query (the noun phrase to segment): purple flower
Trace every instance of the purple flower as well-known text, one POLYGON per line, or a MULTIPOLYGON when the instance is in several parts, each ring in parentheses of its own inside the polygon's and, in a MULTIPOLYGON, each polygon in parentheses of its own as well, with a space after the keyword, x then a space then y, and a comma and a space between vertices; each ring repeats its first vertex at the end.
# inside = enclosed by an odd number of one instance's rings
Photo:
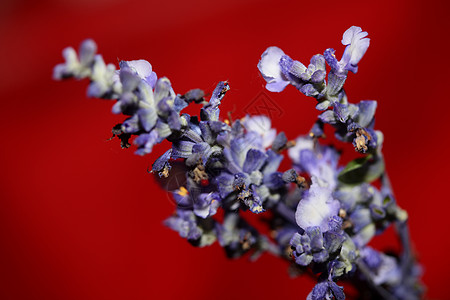
MULTIPOLYGON (((325 65, 325 60, 323 56, 318 54, 311 57, 310 63, 307 67, 300 62, 293 59, 286 55, 282 56, 280 63, 281 68, 283 73, 290 81, 296 88, 301 90, 308 82, 313 83, 306 86, 311 86, 307 88, 307 90, 315 89, 316 88, 312 85, 322 83, 325 78, 326 74, 325 65)), ((302 92, 306 94, 303 90, 302 92)))
POLYGON ((216 214, 217 210, 220 206, 220 198, 217 192, 211 192, 209 193, 203 193, 199 194, 194 202, 194 213, 198 216, 202 218, 206 218, 216 214))
POLYGON ((154 173, 158 172, 159 177, 163 176, 168 177, 168 173, 172 167, 169 163, 169 161, 171 158, 172 153, 172 149, 169 149, 154 162, 152 166, 152 172, 154 173))
MULTIPOLYGON (((346 47, 343 55, 340 61, 338 62, 335 56, 335 50, 330 48, 325 51, 324 56, 327 62, 330 66, 335 76, 339 76, 339 74, 345 74, 349 71, 356 73, 358 69, 357 65, 364 55, 368 48, 370 43, 370 39, 365 37, 369 34, 367 32, 363 32, 361 28, 356 26, 352 26, 344 32, 343 37, 341 42, 346 47)), ((344 80, 345 82, 346 75, 339 81, 343 81, 340 83, 334 83, 333 85, 342 87, 344 80)), ((332 79, 337 81, 337 78, 332 79)), ((339 89, 334 88, 335 91, 339 89)), ((328 81, 331 81, 330 77, 328 81)))
POLYGON ((55 66, 53 72, 53 77, 55 80, 59 80, 72 77, 77 79, 90 78, 91 81, 88 88, 87 93, 88 97, 106 98, 110 99, 117 95, 120 90, 120 81, 117 85, 114 80, 115 76, 115 66, 111 64, 106 65, 103 60, 102 55, 96 54, 97 48, 96 43, 90 39, 86 39, 80 44, 79 51, 79 55, 72 47, 68 47, 63 50, 63 55, 65 62, 55 66))
POLYGON ((323 96, 322 92, 325 87, 325 82, 324 80, 326 75, 325 64, 325 60, 323 56, 319 54, 312 57, 310 63, 307 67, 300 62, 295 60, 284 54, 282 50, 276 47, 269 47, 262 55, 258 67, 263 77, 267 82, 266 87, 269 91, 276 92, 281 92, 289 84, 291 84, 307 96, 318 97, 318 98, 323 96))
POLYGON ((234 207, 238 207, 239 202, 243 202, 252 212, 259 213, 265 210, 262 205, 267 201, 273 204, 281 198, 277 193, 272 193, 271 189, 276 190, 284 185, 281 175, 277 170, 283 156, 278 154, 269 149, 265 152, 262 146, 261 136, 257 133, 253 131, 245 133, 239 120, 234 122, 231 131, 224 132, 217 139, 224 147, 223 152, 225 159, 224 165, 225 169, 214 179, 223 200, 231 194, 235 199, 239 200, 234 207))
POLYGON ((276 136, 276 130, 271 128, 271 121, 268 117, 263 115, 253 116, 249 116, 247 115, 242 122, 243 126, 245 127, 248 132, 252 132, 256 134, 256 138, 260 138, 261 144, 261 149, 265 149, 271 146, 276 136))
POLYGON ((91 39, 86 39, 80 44, 79 53, 78 57, 76 51, 72 47, 68 47, 64 49, 62 53, 66 63, 59 64, 54 68, 53 77, 56 80, 60 80, 64 78, 73 77, 80 79, 87 77, 91 74, 91 67, 94 62, 95 54, 97 50, 97 46, 95 42, 91 39))
POLYGON ((314 176, 320 186, 326 187, 330 190, 333 190, 337 184, 337 176, 339 172, 337 164, 339 156, 335 149, 328 146, 324 146, 315 143, 313 139, 309 137, 298 137, 295 146, 288 150, 288 154, 296 167, 312 176, 314 176))
POLYGON ((134 142, 138 147, 138 148, 135 153, 139 155, 143 155, 147 154, 151 152, 154 145, 159 142, 159 138, 157 130, 153 130, 149 133, 142 134, 137 137, 134 142))
MULTIPOLYGON (((205 165, 210 161, 210 157, 220 155, 222 152, 222 148, 216 144, 217 132, 214 130, 223 131, 228 130, 229 128, 213 125, 218 125, 219 121, 201 121, 197 124, 190 123, 189 128, 184 131, 180 139, 172 144, 172 150, 173 148, 172 158, 176 159, 179 158, 187 158, 189 163, 189 164, 196 165, 201 160, 202 164, 205 165), (213 127, 210 127, 212 123, 213 127)), ((223 122, 222 124, 226 126, 223 122)))
POLYGON ((366 247, 361 250, 361 255, 364 261, 370 269, 372 273, 372 279, 375 284, 380 285, 384 284, 395 285, 399 284, 401 281, 401 271, 397 262, 395 258, 379 252, 369 247, 366 247))
POLYGON ((225 164, 226 168, 215 180, 222 198, 226 197, 230 194, 235 192, 238 200, 240 200, 248 206, 252 212, 259 213, 264 211, 262 205, 265 200, 271 196, 269 188, 264 186, 263 181, 273 179, 272 176, 276 171, 281 160, 282 156, 276 155, 271 149, 266 153, 260 150, 253 148, 252 142, 243 137, 231 139, 230 145, 226 145, 223 151, 226 160, 225 164))
POLYGON ((297 224, 303 229, 305 229, 309 227, 318 226, 322 232, 328 231, 330 217, 337 216, 340 206, 340 202, 332 198, 332 190, 324 187, 321 187, 316 178, 312 177, 313 182, 309 190, 305 193, 305 197, 299 201, 296 211, 295 216, 297 224))
POLYGON ((120 89, 120 84, 114 82, 115 66, 112 64, 105 64, 101 55, 95 55, 93 63, 91 77, 91 82, 88 88, 87 93, 88 97, 102 98, 103 97, 110 98, 117 94, 120 89))
POLYGON ((356 73, 358 69, 357 65, 367 50, 370 44, 370 39, 365 37, 369 34, 367 32, 363 32, 361 28, 356 26, 352 26, 344 32, 342 40, 342 44, 346 46, 343 56, 340 62, 341 66, 346 70, 353 71, 351 72, 356 73))
POLYGON ((344 300, 345 296, 343 292, 343 288, 339 286, 334 282, 331 280, 325 280, 327 281, 320 282, 316 285, 306 299, 309 300, 322 300, 326 299, 329 300, 333 299, 340 300, 344 300))
POLYGON ((152 67, 150 63, 148 61, 144 60, 140 59, 142 60, 125 61, 121 61, 119 64, 120 68, 123 69, 128 68, 132 70, 136 75, 144 81, 152 88, 154 88, 156 83, 157 77, 156 73, 152 71, 152 67))
POLYGON ((302 150, 313 150, 315 146, 314 138, 313 140, 312 138, 305 136, 301 136, 297 138, 294 146, 288 149, 288 155, 293 162, 293 163, 301 165, 301 163, 300 154, 302 150))
POLYGON ((186 238, 192 245, 200 247, 209 246, 217 240, 216 231, 214 228, 214 223, 212 223, 212 226, 206 226, 203 222, 202 224, 202 219, 198 219, 192 211, 190 210, 177 209, 175 214, 164 221, 165 225, 175 231, 178 232, 181 237, 186 238))
POLYGON ((216 224, 217 239, 220 245, 225 248, 227 255, 232 258, 239 257, 262 242, 261 238, 258 235, 257 231, 253 228, 242 218, 236 213, 230 212, 225 214, 223 224, 217 223, 216 224))
POLYGON ((128 140, 136 135, 137 154, 149 154, 155 144, 167 139, 172 147, 152 164, 152 172, 160 175, 159 183, 171 192, 177 205, 175 213, 164 223, 195 246, 208 246, 217 239, 229 257, 238 257, 250 250, 255 254, 250 259, 266 251, 285 258, 293 253, 298 270, 310 265, 310 271, 319 275, 319 281, 308 296, 308 300, 330 299, 344 300, 343 290, 334 281, 344 276, 347 280, 357 275, 358 282, 365 281, 385 299, 384 291, 399 299, 417 299, 421 292, 418 282, 418 271, 408 250, 398 256, 390 256, 367 247, 372 238, 397 221, 403 244, 407 246, 407 214, 396 205, 385 171, 381 148, 383 135, 374 129, 374 117, 377 105, 375 101, 364 101, 351 105, 343 88, 349 71, 357 73, 359 62, 369 47, 370 41, 360 27, 352 26, 343 34, 342 43, 346 48, 339 62, 332 48, 325 50, 324 55, 314 55, 307 66, 293 59, 276 47, 269 47, 261 56, 258 66, 269 91, 281 92, 289 83, 304 94, 315 98, 318 103, 315 108, 322 112, 308 136, 299 137, 294 145, 283 132, 276 135, 276 130, 271 128, 271 120, 265 116, 248 116, 230 123, 232 119, 220 121, 220 104, 229 87, 226 81, 219 82, 207 103, 203 91, 199 89, 192 90, 183 95, 176 95, 169 80, 163 77, 158 79, 149 62, 144 60, 120 61, 120 71, 113 64, 106 65, 92 40, 82 42, 78 54, 72 47, 63 51, 65 62, 55 67, 54 78, 86 78, 90 79, 88 96, 117 100, 112 112, 124 114, 127 119, 113 127, 113 134, 121 139, 122 145, 129 146, 128 140), (335 127, 335 136, 343 142, 352 143, 359 152, 370 154, 352 161, 342 171, 338 164, 339 154, 333 147, 319 144, 326 123, 335 127), (273 213, 266 216, 275 245, 263 234, 248 224, 240 210, 258 213, 272 209, 273 213), (279 153, 286 149, 293 162, 293 168, 283 173, 278 171, 283 156, 279 153), (202 104, 199 116, 179 113, 191 103, 202 104), (223 224, 215 215, 220 206, 223 211, 223 224), (369 184, 381 178, 380 190, 369 184), (184 175, 183 182, 173 181, 175 175, 184 175), (326 81, 326 62, 331 68, 326 81))
POLYGON ((217 210, 220 206, 220 198, 218 192, 211 192, 203 191, 201 187, 194 183, 192 179, 188 178, 187 183, 187 188, 181 187, 172 193, 175 201, 178 207, 182 209, 193 210, 194 214, 199 217, 205 219, 216 214, 217 210))
POLYGON ((213 92, 211 97, 208 103, 207 102, 201 111, 201 116, 202 120, 217 121, 219 120, 219 116, 220 112, 219 106, 222 100, 226 93, 230 88, 228 82, 224 81, 220 81, 217 85, 213 92))
POLYGON ((166 226, 179 233, 181 237, 186 238, 190 240, 196 240, 201 238, 203 231, 199 226, 198 228, 196 218, 192 211, 178 209, 175 215, 169 218, 164 222, 166 226))
POLYGON ((280 64, 280 60, 285 54, 280 48, 272 46, 272 47, 267 48, 265 52, 261 56, 261 58, 258 64, 258 68, 263 77, 267 81, 266 89, 272 92, 281 92, 290 82, 283 73, 280 64))

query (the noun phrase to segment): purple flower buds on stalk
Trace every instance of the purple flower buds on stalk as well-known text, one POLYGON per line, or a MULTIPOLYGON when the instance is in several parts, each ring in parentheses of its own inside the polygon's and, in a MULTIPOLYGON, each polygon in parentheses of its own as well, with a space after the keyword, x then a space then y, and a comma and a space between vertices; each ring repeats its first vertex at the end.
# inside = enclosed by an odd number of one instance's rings
POLYGON ((374 128, 376 101, 364 100, 356 104, 349 103, 343 87, 349 71, 356 73, 360 61, 368 48, 370 41, 360 27, 352 26, 343 34, 342 43, 346 47, 340 62, 336 59, 335 50, 330 48, 312 57, 308 66, 294 60, 277 47, 270 47, 262 54, 258 67, 269 91, 281 92, 290 84, 305 95, 316 99, 320 114, 310 133, 289 141, 285 134, 272 128, 270 119, 265 116, 248 116, 233 121, 221 118, 219 107, 230 87, 228 82, 219 82, 207 101, 202 90, 194 89, 184 94, 176 94, 167 78, 157 76, 150 63, 144 60, 120 61, 118 71, 113 64, 106 65, 92 40, 82 42, 78 53, 70 47, 62 51, 65 62, 54 67, 54 79, 90 79, 87 96, 114 100, 112 113, 125 115, 127 119, 113 128, 113 134, 119 137, 125 146, 132 137, 137 148, 136 155, 150 154, 155 145, 167 139, 172 146, 153 163, 152 172, 162 177, 172 177, 175 160, 186 178, 170 191, 177 205, 175 213, 164 223, 195 246, 204 247, 217 241, 229 257, 236 258, 250 252, 253 259, 266 251, 290 261, 300 270, 310 270, 319 281, 306 299, 345 299, 344 290, 335 283, 340 279, 355 280, 356 288, 372 290, 374 298, 401 299, 419 299, 423 291, 419 280, 420 269, 415 263, 408 248, 407 213, 397 206, 386 174, 382 152, 383 134, 374 128), (393 224, 397 227, 405 248, 403 254, 387 254, 367 246, 371 239, 393 224), (343 166, 339 164, 339 153, 332 147, 321 143, 325 123, 332 126, 338 139, 352 144, 360 157, 343 166), (268 224, 272 234, 270 238, 249 225, 241 212, 247 210, 258 215, 272 210, 268 224), (203 105, 197 117, 181 112, 193 102, 203 105), (293 165, 290 170, 279 170, 285 149, 293 165), (224 216, 222 221, 216 216, 220 210, 224 216))

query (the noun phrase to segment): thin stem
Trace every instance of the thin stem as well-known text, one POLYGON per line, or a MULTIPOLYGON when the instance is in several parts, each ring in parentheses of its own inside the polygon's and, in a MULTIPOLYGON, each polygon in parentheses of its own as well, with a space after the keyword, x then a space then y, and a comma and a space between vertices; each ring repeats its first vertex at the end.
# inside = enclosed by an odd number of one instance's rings
POLYGON ((408 270, 410 267, 410 263, 412 262, 412 258, 411 253, 412 252, 410 239, 409 230, 407 223, 408 222, 396 222, 395 226, 400 238, 401 243, 403 248, 403 251, 401 257, 401 263, 402 277, 403 277, 407 274, 408 270))

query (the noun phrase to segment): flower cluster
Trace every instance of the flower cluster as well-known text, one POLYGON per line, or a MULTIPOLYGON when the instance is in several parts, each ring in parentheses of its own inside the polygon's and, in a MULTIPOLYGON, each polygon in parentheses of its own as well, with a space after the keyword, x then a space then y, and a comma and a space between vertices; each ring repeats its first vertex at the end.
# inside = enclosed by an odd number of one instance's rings
POLYGON ((262 54, 258 67, 269 91, 280 92, 290 84, 305 95, 316 99, 319 116, 309 133, 289 141, 284 133, 271 128, 271 120, 265 116, 249 116, 235 120, 221 118, 219 106, 230 87, 228 82, 219 82, 209 98, 198 88, 183 94, 176 94, 167 78, 157 76, 150 63, 144 60, 120 61, 118 71, 113 64, 106 65, 92 40, 83 41, 78 52, 68 47, 63 52, 65 62, 54 67, 54 79, 89 78, 88 96, 114 100, 113 113, 126 115, 127 119, 113 128, 113 134, 120 138, 124 147, 128 147, 131 139, 137 147, 136 154, 143 155, 150 153, 154 145, 167 139, 172 147, 153 163, 152 172, 161 177, 170 178, 181 173, 185 180, 169 191, 177 205, 175 213, 164 223, 195 246, 207 246, 217 241, 229 257, 235 258, 250 252, 253 258, 266 251, 292 262, 300 270, 310 270, 317 275, 318 282, 306 299, 345 299, 343 289, 336 284, 337 279, 354 280, 365 285, 358 284, 357 288, 371 288, 374 296, 389 299, 419 299, 422 291, 419 280, 420 268, 416 265, 408 246, 407 215, 396 203, 385 170, 382 152, 383 134, 373 128, 377 101, 362 101, 356 104, 349 103, 343 87, 349 72, 357 73, 359 62, 369 46, 368 33, 353 25, 343 35, 342 44, 346 47, 340 62, 335 58, 335 49, 326 49, 323 54, 314 55, 307 66, 293 59, 277 47, 270 47, 262 54), (403 253, 395 256, 371 248, 368 244, 374 236, 382 233, 388 226, 396 226, 405 246, 403 253), (325 123, 335 128, 335 135, 340 141, 351 143, 360 156, 345 166, 339 166, 339 153, 334 147, 322 144, 325 123), (265 235, 246 222, 243 210, 257 214, 272 211, 268 224, 272 236, 265 235), (192 116, 182 111, 193 102, 202 106, 198 116, 192 116), (293 165, 289 170, 279 170, 286 151, 293 165))

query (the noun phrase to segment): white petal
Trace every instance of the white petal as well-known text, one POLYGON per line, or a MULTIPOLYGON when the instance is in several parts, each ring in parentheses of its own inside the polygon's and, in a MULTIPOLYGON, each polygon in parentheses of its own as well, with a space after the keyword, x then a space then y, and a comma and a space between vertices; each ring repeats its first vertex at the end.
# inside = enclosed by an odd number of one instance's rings
MULTIPOLYGON (((352 43, 354 36, 355 36, 363 30, 359 27, 355 26, 352 26, 344 32, 343 37, 341 43, 344 45, 348 45, 352 43)), ((367 36, 367 33, 366 34, 367 36)))
POLYGON ((271 128, 271 120, 266 116, 262 115, 259 115, 255 116, 246 116, 243 121, 243 124, 245 128, 249 131, 253 131, 258 133, 262 135, 263 134, 271 128))
POLYGON ((351 56, 350 63, 352 65, 357 65, 364 55, 368 48, 370 44, 370 39, 368 38, 363 38, 365 39, 358 40, 354 43, 352 43, 351 48, 353 48, 351 52, 351 56))
POLYGON ((267 148, 272 145, 272 144, 276 137, 276 130, 274 129, 269 129, 263 136, 263 148, 267 148))
POLYGON ((146 78, 152 74, 152 67, 150 63, 148 61, 144 60, 135 60, 131 61, 128 61, 126 62, 128 66, 129 67, 134 70, 141 79, 145 79, 146 78))
POLYGON ((337 215, 340 205, 338 201, 333 199, 331 194, 331 190, 327 188, 319 187, 316 177, 312 177, 313 184, 311 186, 307 196, 299 202, 295 215, 296 221, 299 226, 304 229, 311 226, 319 226, 322 232, 328 231, 328 221, 332 216, 337 215))
POLYGON ((246 116, 243 121, 243 124, 247 131, 256 133, 261 139, 261 145, 264 149, 271 146, 276 137, 276 130, 271 128, 271 119, 264 115, 259 115, 257 116, 246 116))
POLYGON ((312 139, 307 137, 297 137, 295 146, 288 149, 288 155, 293 162, 297 164, 301 163, 300 162, 300 152, 305 149, 312 150, 314 149, 314 143, 312 139))
POLYGON ((261 59, 258 64, 258 68, 265 79, 269 82, 273 80, 281 79, 282 76, 281 69, 279 62, 284 53, 280 48, 273 46, 266 49, 266 51, 262 54, 261 59))

